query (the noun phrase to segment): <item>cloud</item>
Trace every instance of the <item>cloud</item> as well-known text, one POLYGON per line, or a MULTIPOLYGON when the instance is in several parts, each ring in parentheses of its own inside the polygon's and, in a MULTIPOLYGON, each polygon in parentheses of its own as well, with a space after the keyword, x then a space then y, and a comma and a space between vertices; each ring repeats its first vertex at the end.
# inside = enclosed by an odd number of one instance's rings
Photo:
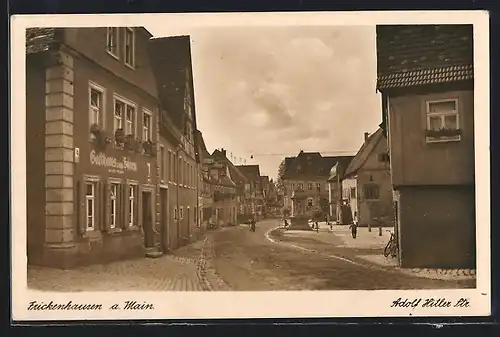
POLYGON ((265 173, 274 176, 278 165, 285 155, 294 155, 301 149, 313 151, 357 151, 362 141, 363 133, 375 131, 380 119, 380 102, 375 90, 375 27, 333 27, 238 28, 230 29, 209 28, 192 33, 192 44, 198 124, 210 149, 224 147, 239 156, 249 156, 252 152, 265 173))

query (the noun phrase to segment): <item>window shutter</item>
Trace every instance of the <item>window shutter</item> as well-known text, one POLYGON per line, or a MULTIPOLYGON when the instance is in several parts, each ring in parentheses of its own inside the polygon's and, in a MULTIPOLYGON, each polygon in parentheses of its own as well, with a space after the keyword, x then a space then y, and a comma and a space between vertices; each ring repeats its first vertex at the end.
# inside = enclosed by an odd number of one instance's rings
POLYGON ((85 198, 83 194, 82 182, 79 178, 76 182, 76 193, 77 219, 78 231, 82 236, 86 231, 86 225, 85 221, 86 217, 85 204, 86 203, 85 198))
POLYGON ((94 227, 96 231, 103 229, 102 224, 103 213, 102 207, 104 194, 103 191, 103 185, 101 181, 99 181, 95 183, 94 195, 94 220, 95 222, 94 227))
MULTIPOLYGON (((111 228, 111 184, 108 182, 103 182, 103 189, 105 201, 101 204, 105 205, 103 213, 103 229, 108 232, 111 228)), ((116 214, 116 209, 115 212, 116 214)))
POLYGON ((135 218, 135 225, 142 228, 143 224, 142 223, 142 217, 139 216, 139 214, 142 214, 142 191, 141 187, 138 185, 136 186, 135 211, 136 213, 134 214, 135 218))
POLYGON ((119 205, 120 212, 119 223, 121 226, 121 228, 126 229, 128 226, 129 220, 128 199, 128 191, 129 185, 126 183, 124 183, 119 190, 120 190, 120 194, 119 199, 120 200, 119 205))

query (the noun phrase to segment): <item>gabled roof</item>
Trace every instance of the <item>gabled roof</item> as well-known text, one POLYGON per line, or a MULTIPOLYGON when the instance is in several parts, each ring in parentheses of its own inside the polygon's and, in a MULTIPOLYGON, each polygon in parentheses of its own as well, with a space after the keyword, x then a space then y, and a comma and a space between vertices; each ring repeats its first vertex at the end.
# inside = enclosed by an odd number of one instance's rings
POLYGON ((473 30, 471 24, 451 25, 378 25, 376 29, 377 59, 377 89, 407 88, 416 86, 473 80, 473 30))
POLYGON ((237 168, 247 179, 255 182, 260 183, 260 172, 259 165, 238 165, 237 168))
POLYGON ((376 132, 369 136, 367 140, 363 144, 347 168, 342 178, 346 178, 354 176, 363 166, 367 160, 370 155, 374 150, 379 143, 384 137, 383 131, 380 127, 376 132))
POLYGON ((297 157, 287 157, 285 160, 285 165, 286 169, 284 175, 283 174, 284 179, 289 179, 300 176, 305 177, 322 177, 326 178, 329 177, 331 168, 338 162, 346 163, 345 167, 352 158, 352 156, 323 156, 318 152, 308 152, 300 151, 297 157), (288 165, 286 163, 286 159, 290 159, 288 165))
POLYGON ((211 155, 208 151, 202 135, 201 131, 197 130, 195 132, 195 137, 197 140, 197 144, 198 152, 200 157, 200 161, 203 162, 204 159, 207 159, 211 157, 211 155))
POLYGON ((225 163, 228 167, 231 178, 237 185, 245 184, 247 181, 247 179, 245 175, 227 158, 225 154, 220 151, 221 150, 215 149, 211 155, 216 161, 225 163))

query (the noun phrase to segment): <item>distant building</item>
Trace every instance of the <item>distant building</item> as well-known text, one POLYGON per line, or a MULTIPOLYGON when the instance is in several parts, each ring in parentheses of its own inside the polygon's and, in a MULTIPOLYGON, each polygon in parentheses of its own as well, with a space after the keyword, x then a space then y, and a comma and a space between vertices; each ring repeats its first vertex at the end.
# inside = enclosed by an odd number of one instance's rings
POLYGON ((474 130, 474 92, 473 25, 377 25, 377 89, 382 93, 383 127, 387 134, 390 156, 390 165, 396 210, 396 233, 399 245, 399 257, 402 267, 474 268, 476 258, 474 130))
POLYGON ((294 192, 299 192, 306 197, 306 210, 320 209, 325 216, 329 214, 329 196, 330 196, 328 179, 330 178, 330 170, 340 161, 345 162, 347 167, 348 162, 352 157, 347 156, 333 157, 328 156, 324 157, 319 152, 307 152, 302 151, 295 157, 289 157, 285 158, 285 171, 283 178, 285 188, 284 203, 285 207, 291 208, 291 197, 294 192))
POLYGON ((364 133, 364 142, 360 149, 348 166, 342 178, 343 200, 349 204, 352 212, 353 217, 357 222, 359 226, 377 225, 382 224, 386 226, 393 225, 393 211, 392 188, 389 165, 389 157, 386 138, 384 137, 383 130, 379 128, 376 132, 371 135, 364 133))
POLYGON ((214 150, 211 156, 214 160, 213 164, 209 166, 209 170, 213 183, 213 205, 215 212, 214 217, 215 221, 218 226, 235 225, 239 224, 239 217, 241 206, 241 202, 244 195, 244 188, 246 181, 244 176, 232 163, 226 156, 226 149, 214 150))
POLYGON ((214 186, 215 184, 214 179, 210 174, 210 166, 214 164, 214 160, 207 149, 201 132, 197 131, 196 133, 198 149, 201 164, 198 188, 199 222, 201 228, 206 229, 211 223, 215 223, 213 216, 215 212, 213 208, 214 186))
POLYGON ((244 194, 245 198, 244 203, 244 216, 252 216, 253 214, 258 217, 262 216, 264 201, 263 193, 262 188, 260 176, 260 169, 258 165, 237 165, 236 167, 246 178, 247 182, 245 186, 245 190, 244 194))

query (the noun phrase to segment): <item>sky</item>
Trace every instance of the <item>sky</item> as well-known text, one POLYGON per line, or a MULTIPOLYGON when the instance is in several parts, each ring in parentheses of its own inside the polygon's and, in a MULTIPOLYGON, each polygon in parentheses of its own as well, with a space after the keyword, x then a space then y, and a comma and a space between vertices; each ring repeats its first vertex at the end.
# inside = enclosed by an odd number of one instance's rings
MULTIPOLYGON (((202 133, 209 152, 223 147, 234 164, 259 164, 261 174, 276 178, 280 162, 287 156, 296 156, 300 150, 319 152, 324 155, 354 155, 362 144, 365 132, 374 133, 381 121, 380 98, 375 90, 376 67, 375 26, 323 26, 295 27, 270 27, 198 28, 182 33, 191 35, 191 41, 197 120, 198 128, 202 133)), ((175 35, 162 25, 145 26, 156 37, 175 35)))

